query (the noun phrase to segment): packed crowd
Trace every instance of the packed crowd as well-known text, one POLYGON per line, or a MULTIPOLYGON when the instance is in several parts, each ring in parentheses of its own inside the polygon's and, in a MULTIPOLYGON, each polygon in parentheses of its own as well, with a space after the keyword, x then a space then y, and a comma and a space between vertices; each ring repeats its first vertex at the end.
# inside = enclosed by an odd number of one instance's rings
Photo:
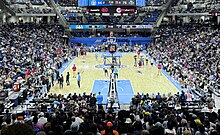
MULTIPOLYGON (((1 48, 0 61, 0 83, 1 89, 6 90, 13 90, 14 83, 16 82, 20 83, 20 88, 24 88, 32 95, 40 89, 44 88, 45 91, 49 91, 50 87, 53 85, 53 81, 59 78, 59 73, 58 69, 63 66, 61 65, 70 59, 71 59, 74 54, 69 46, 65 45, 62 37, 64 33, 64 28, 58 25, 36 24, 22 24, 13 23, 9 24, 6 24, 0 27, 0 44, 1 48), (18 81, 19 77, 24 79, 18 81)), ((25 99, 29 98, 28 97, 26 92, 26 94, 25 99)))
POLYGON ((26 4, 30 3, 34 5, 43 5, 44 4, 44 0, 4 0, 6 4, 26 4))
MULTIPOLYGON (((96 95, 94 94, 86 95, 85 93, 81 95, 73 94, 66 95, 46 94, 39 93, 35 95, 33 101, 36 105, 33 105, 37 111, 29 111, 25 110, 21 113, 11 115, 6 112, 5 116, 0 118, 1 130, 1 135, 35 135, 99 135, 117 135, 121 134, 140 135, 203 135, 218 135, 220 131, 220 112, 208 111, 213 108, 215 104, 213 97, 205 95, 199 99, 195 106, 209 107, 207 113, 201 112, 201 108, 195 109, 188 109, 186 106, 192 105, 196 99, 193 95, 190 90, 194 88, 199 88, 203 90, 209 82, 219 83, 219 51, 219 47, 218 30, 191 24, 188 26, 162 26, 158 31, 161 35, 156 44, 149 47, 147 51, 154 59, 162 62, 165 70, 179 82, 183 82, 182 86, 188 90, 187 93, 182 93, 163 95, 159 93, 157 95, 141 94, 138 93, 132 98, 129 110, 121 110, 116 113, 112 107, 106 110, 102 106, 105 102, 100 94, 96 95)), ((3 89, 12 88, 12 84, 16 81, 17 77, 22 76, 26 81, 26 86, 30 89, 34 89, 40 85, 49 91, 49 84, 53 85, 58 74, 58 70, 64 62, 71 58, 73 53, 72 50, 62 43, 63 27, 55 25, 55 26, 43 24, 38 25, 34 24, 11 24, 2 26, 0 34, 1 40, 1 82, 3 89)))
POLYGON ((160 6, 164 4, 165 2, 166 4, 166 0, 146 0, 146 5, 150 6, 154 5, 152 6, 160 6))
MULTIPOLYGON (((140 95, 139 93, 132 98, 130 108, 129 110, 122 110, 115 112, 113 107, 106 110, 103 108, 106 101, 103 101, 103 97, 101 93, 96 95, 94 94, 86 95, 84 92, 82 95, 74 93, 75 94, 63 95, 42 94, 35 96, 35 107, 37 111, 24 111, 20 114, 11 114, 13 115, 6 114, 6 116, 0 119, 1 129, 1 134, 4 135, 48 135, 120 135, 192 135, 218 135, 220 128, 220 112, 208 112, 204 113, 199 110, 192 109, 190 110, 182 108, 185 104, 191 103, 186 101, 187 97, 185 93, 165 96, 159 93, 155 95, 144 94, 140 95)), ((214 99, 210 97, 205 97, 202 102, 210 102, 214 99)))
POLYGON ((186 4, 192 2, 190 3, 199 4, 207 3, 210 4, 215 4, 220 3, 220 1, 218 0, 190 0, 192 1, 184 0, 180 0, 181 5, 182 4, 186 4))
POLYGON ((16 0, 17 1, 9 0, 3 0, 3 1, 6 5, 10 7, 10 9, 14 11, 15 13, 28 14, 48 14, 55 13, 53 9, 53 8, 50 7, 50 3, 46 0, 45 1, 43 0, 20 0, 22 1, 16 0))
POLYGON ((160 35, 155 44, 152 44, 147 51, 151 57, 152 56, 154 60, 158 62, 162 62, 164 70, 170 75, 174 78, 174 80, 180 84, 183 90, 188 91, 196 90, 201 93, 207 92, 211 88, 211 90, 215 90, 210 86, 219 86, 220 82, 220 63, 219 65, 220 59, 219 54, 220 49, 219 38, 219 29, 216 27, 208 27, 201 24, 193 24, 189 23, 191 24, 186 24, 182 26, 172 25, 167 25, 163 26, 155 33, 159 36, 160 35))
POLYGON ((46 14, 55 13, 52 8, 48 8, 50 7, 46 8, 41 7, 43 8, 36 7, 38 8, 28 6, 25 8, 11 8, 15 13, 30 14, 46 14))
POLYGON ((213 11, 218 11, 220 10, 219 6, 220 2, 216 0, 217 1, 213 0, 209 1, 211 0, 195 1, 193 1, 189 2, 185 0, 181 0, 183 1, 176 1, 174 2, 172 7, 170 8, 169 13, 209 13, 213 11))
POLYGON ((62 6, 60 11, 61 13, 65 18, 68 23, 75 24, 81 24, 84 22, 82 21, 83 19, 82 13, 86 12, 85 11, 85 9, 78 7, 73 7, 69 8, 65 7, 65 8, 63 7, 62 6))
POLYGON ((59 3, 59 5, 64 6, 77 6, 78 4, 78 0, 53 0, 57 3, 59 3))

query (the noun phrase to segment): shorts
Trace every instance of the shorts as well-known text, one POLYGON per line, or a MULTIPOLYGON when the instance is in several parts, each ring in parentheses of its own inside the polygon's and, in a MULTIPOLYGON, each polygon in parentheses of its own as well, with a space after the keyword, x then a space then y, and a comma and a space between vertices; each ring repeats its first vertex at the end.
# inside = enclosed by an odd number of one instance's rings
POLYGON ((153 65, 153 63, 150 64, 153 65))

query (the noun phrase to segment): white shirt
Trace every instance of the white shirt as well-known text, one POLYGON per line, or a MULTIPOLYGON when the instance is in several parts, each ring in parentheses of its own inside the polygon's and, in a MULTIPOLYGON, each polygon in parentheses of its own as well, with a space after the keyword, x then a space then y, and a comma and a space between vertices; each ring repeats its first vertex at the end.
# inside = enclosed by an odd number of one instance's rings
POLYGON ((165 129, 165 134, 171 134, 176 135, 176 133, 175 129, 169 130, 171 129, 165 129))
POLYGON ((38 119, 38 123, 36 124, 40 124, 45 125, 43 124, 47 123, 47 118, 43 117, 41 117, 38 119))

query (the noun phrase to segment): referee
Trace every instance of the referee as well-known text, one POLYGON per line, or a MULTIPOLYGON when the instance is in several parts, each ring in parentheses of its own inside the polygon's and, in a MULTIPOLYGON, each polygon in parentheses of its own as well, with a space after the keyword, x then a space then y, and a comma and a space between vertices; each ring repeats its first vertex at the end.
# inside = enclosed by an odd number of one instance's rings
POLYGON ((80 85, 81 77, 80 72, 78 72, 77 81, 78 86, 80 89, 80 85))

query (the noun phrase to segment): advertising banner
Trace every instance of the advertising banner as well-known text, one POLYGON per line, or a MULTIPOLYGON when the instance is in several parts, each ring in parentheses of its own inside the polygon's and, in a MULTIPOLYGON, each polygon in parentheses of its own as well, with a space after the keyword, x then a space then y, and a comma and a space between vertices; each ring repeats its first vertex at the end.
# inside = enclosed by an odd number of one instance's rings
POLYGON ((115 13, 121 13, 119 14, 128 13, 134 13, 136 12, 136 8, 134 7, 123 7, 119 6, 121 7, 87 7, 87 8, 86 12, 89 13, 102 13, 100 14, 105 13, 110 13, 112 15, 115 13))
POLYGON ((104 27, 104 25, 70 25, 70 29, 72 30, 73 29, 103 29, 104 27))
POLYGON ((70 25, 70 29, 72 30, 77 29, 104 29, 108 28, 109 29, 116 28, 121 29, 119 28, 125 29, 129 28, 130 29, 151 29, 154 27, 151 25, 70 25))
MULTIPOLYGON (((107 37, 103 37, 87 38, 83 38, 78 37, 74 38, 70 38, 70 43, 73 44, 79 44, 77 43, 83 44, 89 46, 94 46, 104 44, 106 41, 107 43, 107 37)), ((116 43, 119 44, 135 45, 138 44, 148 44, 152 42, 152 38, 146 37, 140 37, 136 38, 132 37, 117 37, 116 39, 116 43)))

